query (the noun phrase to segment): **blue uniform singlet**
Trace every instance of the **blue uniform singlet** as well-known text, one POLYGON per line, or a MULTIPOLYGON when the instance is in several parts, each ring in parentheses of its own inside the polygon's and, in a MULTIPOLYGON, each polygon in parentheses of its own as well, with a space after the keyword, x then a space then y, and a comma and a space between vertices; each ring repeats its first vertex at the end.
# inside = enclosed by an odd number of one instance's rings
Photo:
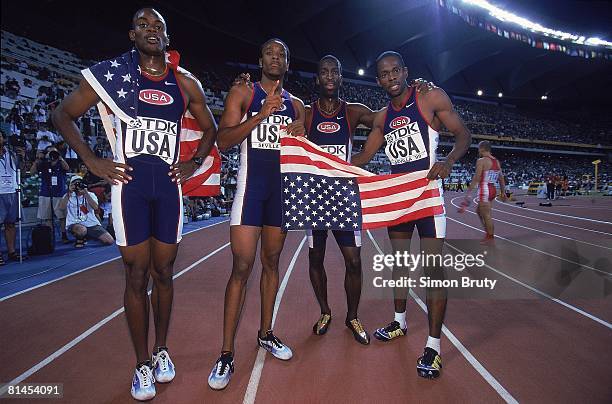
MULTIPOLYGON (((329 153, 346 161, 350 161, 352 150, 352 133, 348 119, 347 103, 344 100, 337 113, 333 115, 327 115, 319 109, 319 101, 312 103, 312 115, 308 137, 309 140, 318 145, 329 153)), ((333 230, 332 232, 339 246, 357 247, 361 246, 361 231, 345 231, 333 230)), ((310 248, 317 248, 325 246, 328 234, 328 230, 308 230, 307 234, 310 248)))
POLYGON ((133 179, 126 184, 112 185, 112 216, 118 246, 136 245, 152 237, 164 243, 174 244, 180 242, 183 223, 183 209, 180 185, 173 182, 168 174, 170 165, 179 161, 179 140, 181 129, 181 120, 186 108, 186 103, 173 70, 168 69, 168 74, 155 79, 142 73, 140 80, 137 114, 137 120, 134 126, 122 122, 118 131, 114 154, 114 160, 129 165, 134 169, 130 174, 133 179))
MULTIPOLYGON (((390 101, 388 105, 384 123, 385 151, 391 165, 391 173, 406 173, 430 169, 436 161, 436 151, 439 139, 438 131, 432 128, 422 115, 418 105, 419 101, 417 92, 411 87, 406 101, 400 109, 396 109, 390 101)), ((389 227, 390 231, 412 232, 416 225, 420 237, 433 238, 444 238, 446 233, 446 220, 445 213, 389 227)), ((439 182, 440 196, 443 192, 440 179, 439 182)))
MULTIPOLYGON (((237 188, 231 212, 230 225, 269 226, 280 227, 282 214, 281 203, 280 148, 280 134, 285 131, 285 127, 297 117, 291 99, 291 95, 284 89, 281 95, 283 102, 282 107, 256 126, 240 145, 240 164, 237 182, 237 188)), ((248 109, 242 121, 257 114, 265 101, 267 94, 257 81, 254 85, 252 98, 248 109)))

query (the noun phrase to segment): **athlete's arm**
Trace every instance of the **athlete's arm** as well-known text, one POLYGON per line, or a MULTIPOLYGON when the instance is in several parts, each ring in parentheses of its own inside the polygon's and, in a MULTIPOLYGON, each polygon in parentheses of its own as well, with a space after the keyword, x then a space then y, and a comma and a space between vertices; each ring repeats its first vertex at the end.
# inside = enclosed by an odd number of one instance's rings
POLYGON ((66 97, 55 109, 51 116, 54 125, 63 137, 66 142, 78 155, 90 170, 99 177, 113 184, 117 184, 121 181, 127 183, 131 178, 127 172, 129 170, 133 170, 128 165, 96 157, 87 143, 82 139, 78 128, 75 123, 76 119, 84 114, 88 110, 98 102, 98 96, 88 82, 83 79, 77 89, 66 97))
POLYGON ((310 132, 311 128, 310 126, 312 121, 312 106, 310 105, 306 105, 304 106, 305 116, 305 124, 304 124, 306 132, 305 133, 306 138, 310 132))
POLYGON ((351 157, 351 163, 356 166, 363 166, 368 163, 384 143, 384 137, 383 133, 384 119, 385 115, 382 109, 376 116, 374 120, 372 131, 371 131, 361 152, 356 154, 351 157))
POLYGON ((291 99, 296 115, 296 119, 289 124, 286 129, 288 135, 297 136, 305 136, 306 132, 304 123, 306 114, 305 113, 305 107, 303 102, 301 99, 292 96, 291 99))
POLYGON ((462 157, 467 151, 471 143, 471 134, 455 110, 447 94, 441 88, 435 88, 422 96, 422 103, 429 106, 435 115, 440 121, 455 137, 455 143, 453 148, 446 158, 445 162, 438 162, 433 165, 428 174, 428 179, 434 179, 438 177, 445 178, 449 175, 454 163, 462 157))
POLYGON ((374 111, 367 106, 363 104, 359 103, 348 103, 348 109, 349 113, 357 115, 357 125, 362 124, 369 128, 373 128, 375 118, 378 111, 374 111))
MULTIPOLYGON (((214 119, 210 110, 207 105, 204 92, 199 82, 189 74, 178 73, 176 76, 182 89, 188 95, 188 109, 194 117, 203 133, 197 149, 193 157, 199 157, 204 158, 210 154, 210 152, 216 141, 217 129, 214 119)), ((192 161, 183 162, 171 165, 169 175, 173 177, 172 181, 183 181, 189 178, 196 171, 199 166, 192 161)))
POLYGON ((246 112, 248 105, 246 105, 252 97, 254 91, 249 89, 245 86, 234 86, 230 90, 225 102, 224 110, 220 121, 218 133, 218 145, 221 150, 226 150, 242 142, 251 132, 255 127, 281 106, 282 102, 281 96, 274 91, 267 96, 263 105, 259 112, 241 123, 241 119, 246 112))
POLYGON ((505 188, 506 187, 505 180, 502 169, 501 168, 501 163, 500 165, 499 175, 500 195, 500 199, 503 201, 507 200, 505 188))
POLYGON ((469 185, 468 185, 466 198, 469 198, 471 191, 478 186, 482 177, 484 169, 484 161, 481 157, 477 162, 476 167, 476 171, 474 176, 472 180, 469 185))
POLYGON ((94 196, 96 195, 86 190, 82 190, 84 191, 81 191, 81 195, 84 195, 89 205, 94 211, 98 209, 99 207, 97 200, 97 197, 94 196))

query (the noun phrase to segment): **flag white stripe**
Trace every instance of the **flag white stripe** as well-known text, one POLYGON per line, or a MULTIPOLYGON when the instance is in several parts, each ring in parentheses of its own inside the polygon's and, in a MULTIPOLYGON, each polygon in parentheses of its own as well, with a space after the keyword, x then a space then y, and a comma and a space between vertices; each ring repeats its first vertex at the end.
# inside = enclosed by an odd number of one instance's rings
POLYGON ((351 178, 355 178, 355 175, 347 172, 337 170, 321 169, 314 166, 303 164, 281 164, 281 173, 305 173, 323 176, 332 178, 334 177, 351 178))
POLYGON ((181 131, 180 135, 180 139, 181 143, 187 141, 187 142, 192 141, 198 141, 202 138, 203 132, 185 128, 182 128, 181 131))
POLYGON ((353 166, 345 162, 340 163, 324 156, 325 155, 332 156, 332 155, 324 151, 315 144, 308 142, 309 145, 315 148, 324 155, 320 155, 306 150, 302 147, 298 146, 282 146, 281 156, 299 156, 308 158, 312 160, 325 163, 337 169, 344 170, 351 172, 353 176, 373 176, 374 174, 355 166, 353 166))
POLYGON ((443 199, 440 197, 435 197, 422 200, 415 202, 411 207, 403 209, 380 213, 364 214, 362 218, 364 224, 369 223, 384 222, 394 220, 399 218, 410 213, 412 213, 422 209, 438 206, 443 204, 443 199))
POLYGON ((390 204, 398 202, 411 200, 419 198, 425 191, 434 189, 438 188, 436 184, 431 185, 431 183, 426 186, 407 191, 395 193, 391 195, 384 196, 372 198, 362 198, 362 208, 372 207, 390 204))
MULTIPOLYGON (((367 183, 359 183, 360 192, 373 191, 380 189, 388 188, 406 184, 411 182, 425 178, 429 170, 423 170, 404 174, 400 176, 383 180, 367 183)), ((434 180, 429 183, 432 184, 436 184, 437 187, 440 181, 434 180)))

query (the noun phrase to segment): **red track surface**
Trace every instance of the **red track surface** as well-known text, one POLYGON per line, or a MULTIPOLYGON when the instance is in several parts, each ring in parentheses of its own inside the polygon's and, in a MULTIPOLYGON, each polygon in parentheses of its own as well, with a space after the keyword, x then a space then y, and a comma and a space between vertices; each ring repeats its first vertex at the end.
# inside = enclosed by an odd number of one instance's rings
MULTIPOLYGON (((568 207, 540 208, 535 199, 528 199, 527 209, 497 203, 494 217, 509 223, 496 221, 496 234, 509 240, 497 239, 495 248, 488 248, 486 262, 491 267, 462 275, 499 280, 494 290, 475 290, 466 298, 451 290, 445 325, 463 346, 463 353, 446 337, 442 338, 443 375, 435 381, 418 378, 414 362, 421 353, 427 334, 426 315, 411 298, 408 311, 409 332, 406 338, 384 344, 374 339, 370 347, 357 344, 343 324, 346 307, 343 288, 344 264, 332 237, 329 242, 326 263, 333 320, 329 333, 322 337, 312 335, 311 328, 319 313, 308 279, 307 246, 299 248, 303 234, 290 233, 281 260, 281 280, 297 255, 276 318, 275 332, 294 349, 294 358, 286 364, 266 354, 259 380, 251 375, 257 356, 255 337, 259 322, 259 267, 252 274, 236 342, 236 373, 226 391, 214 392, 207 387, 206 379, 220 348, 224 289, 231 266, 230 247, 222 248, 197 265, 191 265, 229 242, 228 223, 197 231, 183 238, 174 272, 193 267, 175 280, 175 302, 168 344, 179 372, 171 385, 157 385, 156 403, 243 402, 279 403, 296 402, 375 402, 389 399, 398 402, 497 402, 517 400, 523 402, 612 402, 612 349, 612 296, 612 223, 612 203, 602 198, 560 201, 568 207), (547 214, 540 211, 593 219, 600 222, 547 214), (540 294, 518 282, 539 290, 540 294)), ((3 351, 0 381, 11 381, 28 371, 26 382, 64 382, 64 403, 132 403, 129 391, 134 357, 123 312, 99 323, 122 307, 123 271, 120 261, 114 261, 0 303, 3 351), (93 333, 81 336, 94 326, 93 333)), ((362 254, 364 285, 359 317, 370 332, 392 320, 391 291, 372 288, 372 255, 379 253, 368 235, 364 234, 362 254)), ((473 213, 457 214, 450 201, 458 195, 450 192, 446 197, 449 217, 447 253, 483 251, 479 244, 465 239, 481 239, 480 223, 473 213)), ((385 230, 373 231, 372 236, 385 252, 390 252, 385 230)), ((414 290, 423 299, 423 290, 414 290)))

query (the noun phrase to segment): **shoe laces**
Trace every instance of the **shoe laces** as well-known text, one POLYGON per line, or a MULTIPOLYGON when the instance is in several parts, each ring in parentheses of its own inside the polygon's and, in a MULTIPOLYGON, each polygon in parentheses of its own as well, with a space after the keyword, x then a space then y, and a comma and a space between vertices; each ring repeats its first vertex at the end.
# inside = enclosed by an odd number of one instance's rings
POLYGON ((350 323, 354 330, 359 334, 364 333, 364 329, 359 319, 356 318, 352 320, 351 319, 350 323))
POLYGON ((395 330, 400 328, 399 322, 395 321, 393 321, 384 328, 384 331, 389 332, 391 332, 395 330))
POLYGON ((158 363, 162 371, 167 371, 169 368, 169 356, 166 350, 161 350, 153 357, 155 357, 153 366, 155 367, 158 363))
POLYGON ((433 363, 437 354, 436 351, 430 348, 425 348, 423 356, 421 360, 421 363, 426 366, 431 366, 433 363))
POLYGON ((232 358, 227 356, 222 356, 218 359, 217 364, 216 375, 220 377, 224 375, 230 366, 231 366, 232 358))
POLYGON ((153 379, 151 370, 148 365, 144 364, 137 369, 137 372, 141 375, 140 380, 143 388, 150 387, 154 382, 154 377, 153 379))
POLYGON ((266 338, 263 340, 265 340, 272 343, 277 349, 282 349, 283 347, 283 345, 280 339, 274 335, 270 330, 266 335, 266 338))

